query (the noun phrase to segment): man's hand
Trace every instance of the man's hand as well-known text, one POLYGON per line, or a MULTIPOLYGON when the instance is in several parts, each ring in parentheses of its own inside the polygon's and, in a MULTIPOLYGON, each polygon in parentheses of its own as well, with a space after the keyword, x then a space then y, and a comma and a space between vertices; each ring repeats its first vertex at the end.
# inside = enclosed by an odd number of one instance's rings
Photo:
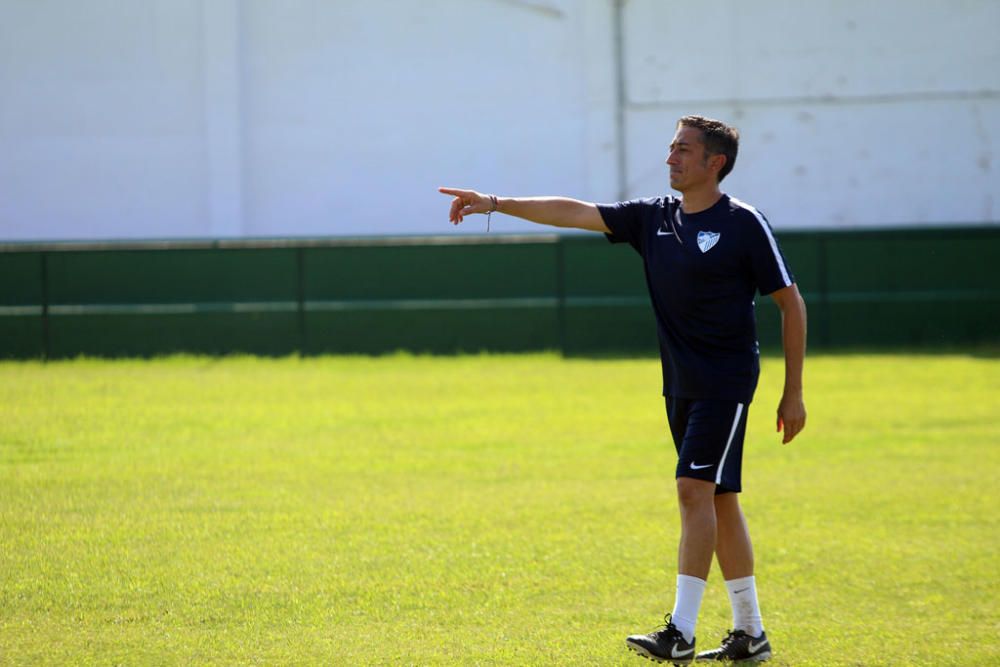
POLYGON ((777 432, 784 430, 783 444, 787 444, 804 428, 806 420, 806 411, 801 393, 786 394, 782 396, 777 411, 777 432))
POLYGON ((438 192, 454 196, 449 213, 449 220, 456 225, 462 222, 465 215, 477 213, 485 214, 490 211, 492 204, 489 196, 475 191, 441 187, 438 192))

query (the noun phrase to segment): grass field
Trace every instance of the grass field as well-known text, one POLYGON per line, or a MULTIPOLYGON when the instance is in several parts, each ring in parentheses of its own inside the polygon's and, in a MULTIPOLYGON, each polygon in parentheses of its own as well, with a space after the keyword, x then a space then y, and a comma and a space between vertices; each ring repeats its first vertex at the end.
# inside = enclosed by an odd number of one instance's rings
MULTIPOLYGON (((672 603, 678 521, 673 486, 674 453, 666 437, 657 360, 564 360, 554 355, 509 356, 264 359, 245 358, 0 364, 0 664, 642 665, 622 644, 627 633, 653 630, 672 603)), ((783 448, 772 424, 782 376, 780 360, 768 357, 749 421, 743 499, 757 550, 758 586, 776 665, 1000 665, 1000 520, 1000 359, 960 355, 812 356, 806 370, 808 430, 783 448)), ((730 625, 727 599, 717 570, 712 571, 698 629, 699 649, 712 646, 730 625)))

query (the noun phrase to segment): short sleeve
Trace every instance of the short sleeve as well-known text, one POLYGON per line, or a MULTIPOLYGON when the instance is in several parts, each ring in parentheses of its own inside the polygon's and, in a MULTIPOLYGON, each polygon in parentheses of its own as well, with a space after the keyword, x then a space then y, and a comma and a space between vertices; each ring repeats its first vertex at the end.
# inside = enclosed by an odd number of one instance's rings
POLYGON ((598 209, 606 225, 611 232, 605 235, 611 243, 629 243, 638 253, 643 254, 645 235, 643 231, 643 222, 648 216, 648 209, 652 202, 647 199, 637 199, 609 204, 597 204, 598 209))
POLYGON ((753 220, 749 222, 751 227, 749 247, 751 255, 750 259, 753 276, 761 295, 766 295, 793 284, 794 278, 786 262, 771 228, 765 217, 758 211, 751 209, 753 220))

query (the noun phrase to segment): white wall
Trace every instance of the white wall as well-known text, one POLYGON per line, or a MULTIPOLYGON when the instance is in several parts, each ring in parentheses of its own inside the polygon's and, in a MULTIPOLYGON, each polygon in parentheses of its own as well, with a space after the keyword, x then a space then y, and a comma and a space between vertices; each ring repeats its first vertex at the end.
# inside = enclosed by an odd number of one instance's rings
POLYGON ((204 109, 202 75, 200 4, 199 0, 122 3, 111 0, 89 0, 80 3, 55 0, 0 0, 0 239, 170 235, 191 236, 206 233, 204 109))
MULTIPOLYGON (((552 191, 597 198, 613 183, 613 98, 608 6, 599 3, 555 2, 460 2, 453 0, 410 0, 394 2, 275 2, 260 0, 244 3, 244 70, 245 148, 245 233, 258 236, 279 233, 326 234, 451 233, 447 220, 447 199, 435 192, 438 185, 466 185, 509 192, 552 191)), ((533 229, 528 223, 506 221, 503 229, 533 229)), ((464 232, 483 232, 482 225, 470 224, 464 232)))
MULTIPOLYGON (((446 222, 447 200, 433 191, 443 183, 512 194, 563 194, 602 201, 661 193, 667 188, 663 160, 676 117, 700 112, 734 122, 744 135, 741 155, 725 189, 762 207, 776 227, 984 223, 1000 221, 1000 179, 996 153, 1000 136, 1000 4, 994 0, 780 2, 627 0, 624 4, 625 175, 619 184, 613 0, 130 0, 0 0, 0 240, 479 233, 485 228, 477 218, 455 231, 446 222)), ((540 229, 506 217, 493 222, 502 232, 540 229)))
POLYGON ((662 189, 664 146, 649 139, 670 134, 672 119, 689 112, 729 119, 742 131, 741 153, 724 189, 763 208, 775 226, 804 227, 879 226, 917 224, 984 223, 1000 221, 1000 38, 1000 2, 968 0, 881 1, 841 0, 688 3, 636 0, 627 3, 628 166, 630 194, 662 189))

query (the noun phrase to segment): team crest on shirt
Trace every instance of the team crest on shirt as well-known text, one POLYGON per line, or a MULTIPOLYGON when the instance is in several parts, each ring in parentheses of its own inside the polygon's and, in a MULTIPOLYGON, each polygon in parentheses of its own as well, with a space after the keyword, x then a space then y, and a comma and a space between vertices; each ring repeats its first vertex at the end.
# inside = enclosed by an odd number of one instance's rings
POLYGON ((699 231, 697 235, 697 243, 702 253, 706 253, 717 244, 722 234, 715 232, 703 231, 699 231))

